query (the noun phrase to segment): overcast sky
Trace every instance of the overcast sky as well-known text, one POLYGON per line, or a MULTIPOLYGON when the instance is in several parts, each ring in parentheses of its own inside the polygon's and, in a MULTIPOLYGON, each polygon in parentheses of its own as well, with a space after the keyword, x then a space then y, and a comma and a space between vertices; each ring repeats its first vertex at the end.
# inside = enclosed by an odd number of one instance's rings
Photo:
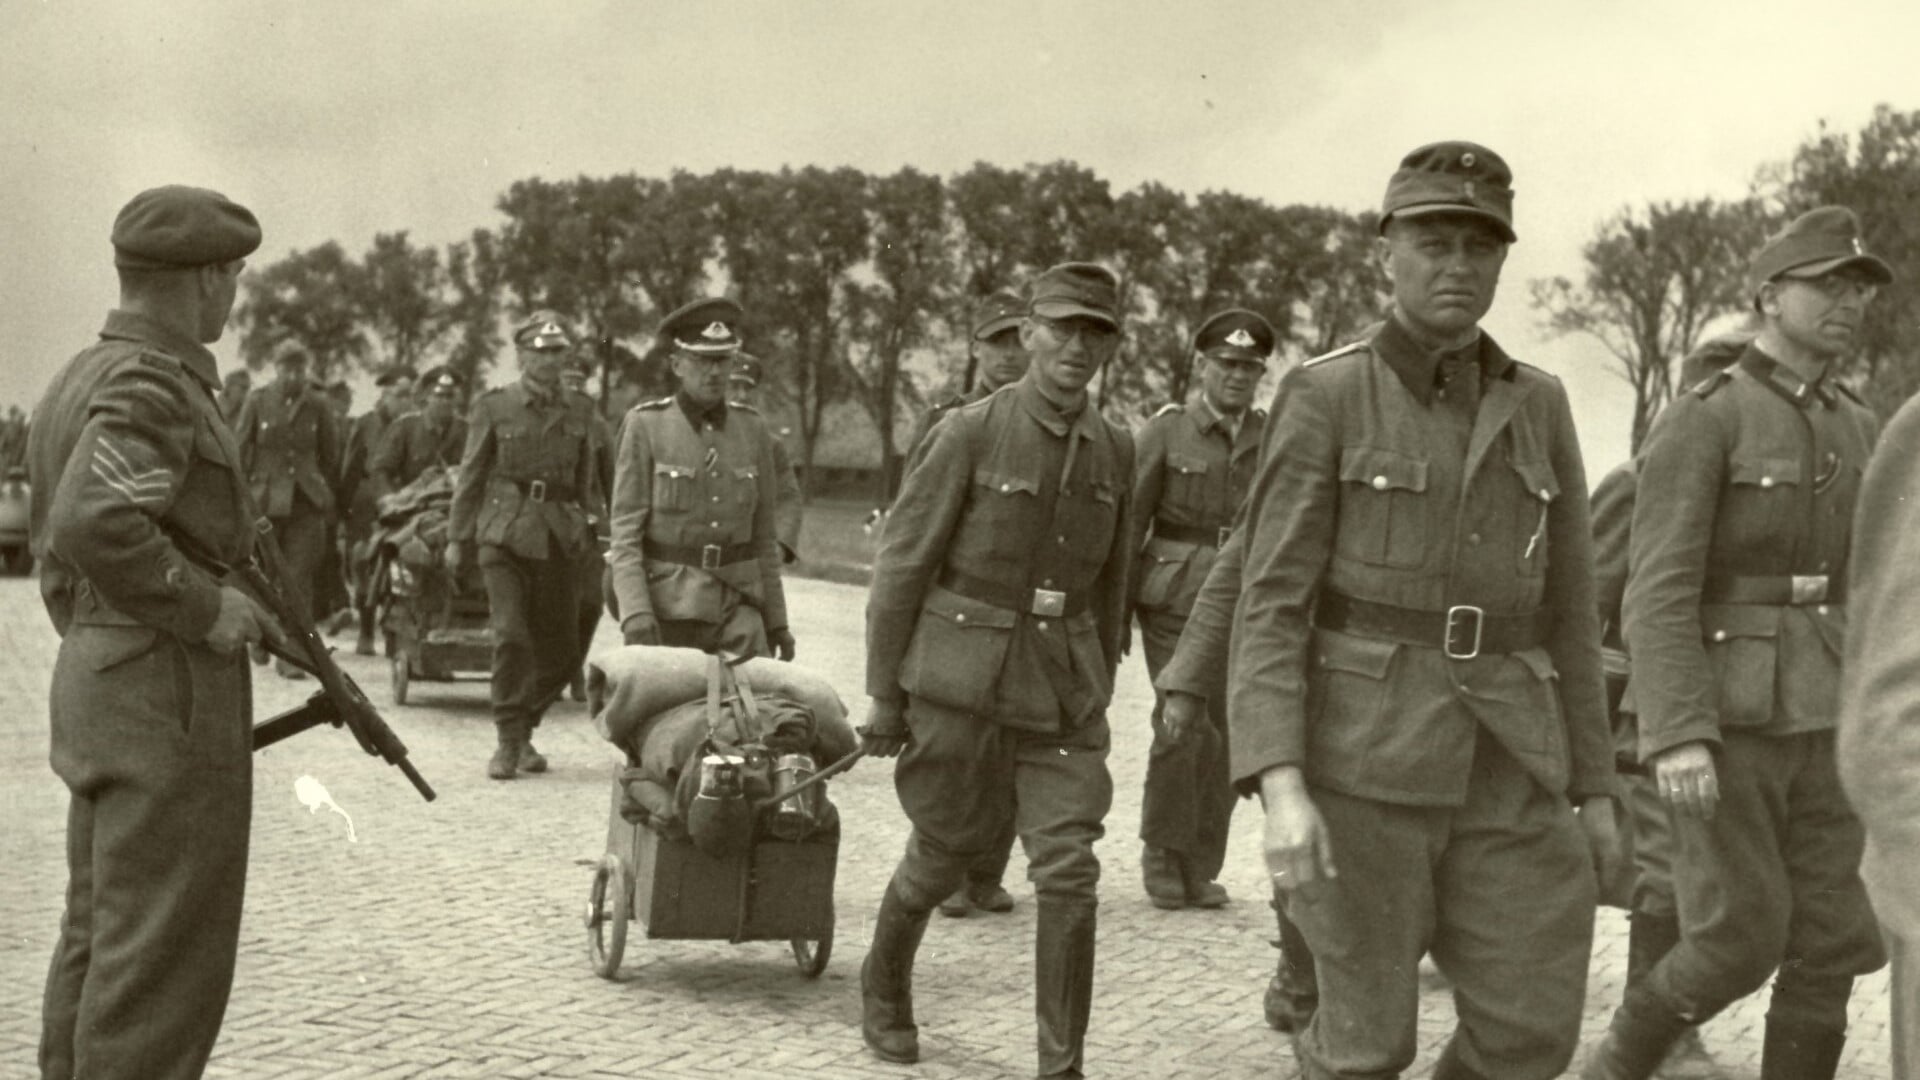
POLYGON ((1012 166, 1067 157, 1095 170, 1121 191, 1150 178, 1190 192, 1225 188, 1274 201, 1374 207, 1399 156, 1427 140, 1468 137, 1496 148, 1516 170, 1516 245, 1488 328, 1511 350, 1570 381, 1592 473, 1624 457, 1629 395, 1594 345, 1542 339, 1525 294, 1529 278, 1578 271, 1578 249, 1600 219, 1630 202, 1743 194, 1758 164, 1783 158, 1821 122, 1854 131, 1880 102, 1920 109, 1920 3, 1683 2, 1283 0, 1238 3, 1054 2, 555 2, 211 3, 0 0, 0 393, 0 403, 32 404, 57 364, 90 340, 115 296, 107 234, 115 211, 140 188, 176 181, 218 188, 257 211, 267 234, 258 262, 334 238, 358 254, 378 231, 405 229, 435 245, 496 222, 492 202, 516 178, 813 165, 956 172, 981 159, 1012 166))

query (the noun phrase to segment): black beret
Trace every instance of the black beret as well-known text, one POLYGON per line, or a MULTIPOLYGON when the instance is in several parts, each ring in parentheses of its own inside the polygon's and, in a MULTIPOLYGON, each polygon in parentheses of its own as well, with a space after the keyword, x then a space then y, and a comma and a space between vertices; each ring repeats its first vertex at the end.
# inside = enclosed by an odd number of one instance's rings
POLYGON ((1846 265, 1859 264, 1880 284, 1891 284, 1895 277, 1888 264, 1865 250, 1861 237, 1860 221, 1852 210, 1842 206, 1822 206, 1802 214, 1769 239, 1755 256, 1749 270, 1749 292, 1757 293, 1761 284, 1783 275, 1799 278, 1817 277, 1846 265))
POLYGON ((1035 315, 1052 318, 1087 317, 1118 328, 1118 280, 1112 272, 1098 264, 1083 262, 1068 262, 1049 268, 1034 279, 1029 309, 1035 315))
POLYGON ((763 362, 757 357, 741 351, 736 356, 733 366, 728 375, 729 381, 746 383, 749 387, 757 387, 763 376, 763 362))
POLYGON ((681 350, 704 355, 729 353, 741 348, 740 324, 744 314, 739 304, 731 299, 721 297, 695 300, 669 313, 662 321, 659 332, 660 338, 681 350))
POLYGON ((174 185, 150 189, 135 196, 117 215, 111 235, 116 267, 135 270, 186 269, 229 262, 247 256, 258 248, 263 234, 253 213, 212 190, 174 185))
POLYGON ((1276 335, 1270 323, 1257 313, 1244 309, 1230 309, 1209 317, 1195 334, 1194 350, 1208 357, 1225 360, 1240 360, 1264 363, 1270 358, 1276 344, 1276 335))
POLYGON ((1512 225, 1512 172, 1502 158, 1484 146, 1466 141, 1449 141, 1425 145, 1409 153, 1390 179, 1384 199, 1380 226, 1383 232, 1389 219, 1443 213, 1480 217, 1494 224, 1508 244, 1517 240, 1512 225))
POLYGON ((376 376, 375 385, 379 387, 385 387, 403 379, 411 381, 416 380, 416 373, 409 367, 396 364, 385 368, 376 376))
POLYGON ((444 388, 458 391, 465 382, 458 372, 449 366, 442 365, 428 370, 422 378, 421 383, 431 391, 444 388))

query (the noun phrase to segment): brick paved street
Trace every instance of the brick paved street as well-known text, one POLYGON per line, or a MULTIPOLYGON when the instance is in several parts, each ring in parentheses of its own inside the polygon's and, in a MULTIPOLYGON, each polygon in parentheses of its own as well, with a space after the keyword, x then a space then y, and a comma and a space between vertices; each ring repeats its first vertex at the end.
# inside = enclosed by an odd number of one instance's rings
MULTIPOLYGON (((917 1067, 884 1066, 865 1053, 858 1032, 858 969, 871 916, 906 833, 885 764, 862 764, 833 788, 847 826, 838 869, 836 954, 821 980, 804 980, 781 945, 629 941, 623 982, 604 982, 589 969, 581 923, 592 863, 604 845, 612 749, 597 739, 581 705, 559 706, 536 740, 554 764, 551 774, 500 785, 482 776, 492 738, 481 680, 448 685, 415 682, 413 705, 385 710, 442 798, 430 806, 340 731, 314 731, 257 756, 254 843, 239 973, 210 1076, 237 1078, 590 1077, 972 1078, 1032 1075, 1031 889, 1017 880, 1013 915, 933 920, 915 974, 925 1060, 917 1067), (312 815, 294 798, 293 780, 306 773, 322 780, 359 830, 354 844, 338 815, 312 815)), ((1096 1000, 1087 1058, 1090 1076, 1162 1078, 1295 1076, 1286 1042, 1262 1024, 1259 999, 1273 960, 1253 807, 1243 803, 1225 881, 1236 901, 1222 913, 1161 912, 1148 905, 1138 885, 1137 821, 1150 695, 1137 653, 1124 670, 1113 715, 1117 802, 1109 821, 1096 1000)), ((48 768, 45 693, 56 644, 30 580, 0 582, 0 803, 0 866, 0 1077, 33 1076, 41 980, 60 911, 65 791, 48 768)), ((826 673, 858 707, 863 591, 846 586, 799 580, 789 586, 802 660, 826 673)), ((1856 990, 1854 1036, 1841 1074, 1853 1080, 1887 1077, 1886 980, 1875 976, 1856 990)), ((1711 1025, 1705 1038, 1732 1078, 1756 1076, 1763 1001, 1749 1001, 1711 1025)), ((1618 997, 1625 956, 1625 919, 1603 912, 1588 1006, 1588 1035, 1597 1034, 1618 997)), ((1409 1075, 1423 1076, 1451 1024, 1445 990, 1423 995, 1420 1061, 1409 1075)), ((262 714, 294 704, 310 687, 257 673, 262 714)), ((378 702, 386 701, 385 661, 345 658, 378 702)))

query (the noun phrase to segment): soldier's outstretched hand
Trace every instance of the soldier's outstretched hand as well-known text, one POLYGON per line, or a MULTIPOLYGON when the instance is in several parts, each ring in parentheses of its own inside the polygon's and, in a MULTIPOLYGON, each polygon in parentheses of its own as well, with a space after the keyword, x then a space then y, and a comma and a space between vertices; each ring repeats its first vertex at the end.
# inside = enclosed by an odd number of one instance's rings
POLYGON ((1651 763, 1658 793, 1675 811, 1707 820, 1713 817, 1719 798, 1716 767, 1711 750, 1704 742, 1690 742, 1666 750, 1657 755, 1651 763))
POLYGON ((221 655, 231 655, 244 647, 280 636, 270 616, 245 592, 233 586, 221 586, 218 613, 204 640, 206 645, 221 655))
POLYGON ((870 705, 867 724, 858 730, 867 756, 879 758, 895 758, 903 749, 910 735, 902 708, 898 703, 876 700, 870 705))
POLYGON ((1337 876, 1330 836, 1324 821, 1310 798, 1299 768, 1282 766, 1267 770, 1261 777, 1261 798, 1265 809, 1264 854, 1273 885, 1285 891, 1299 890, 1337 876))
POLYGON ((777 658, 782 661, 792 661, 796 654, 796 640, 787 627, 769 631, 767 635, 769 644, 777 658))

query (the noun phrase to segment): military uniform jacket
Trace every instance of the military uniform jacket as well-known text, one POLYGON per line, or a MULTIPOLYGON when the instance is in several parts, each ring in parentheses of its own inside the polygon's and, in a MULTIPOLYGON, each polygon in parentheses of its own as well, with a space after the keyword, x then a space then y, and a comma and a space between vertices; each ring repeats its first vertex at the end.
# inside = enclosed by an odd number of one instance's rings
POLYGON ((341 467, 340 429, 324 399, 303 384, 290 396, 286 388, 276 383, 250 393, 234 426, 251 485, 252 497, 260 512, 273 519, 286 518, 303 508, 310 513, 324 513, 334 508, 334 484, 341 467))
POLYGON ((1264 411, 1250 408, 1244 415, 1236 438, 1203 395, 1192 406, 1170 405, 1157 412, 1137 435, 1138 458, 1133 493, 1136 548, 1140 555, 1134 579, 1136 608, 1186 617, 1221 545, 1219 539, 1232 523, 1251 482, 1265 419, 1264 411), (1189 531, 1214 534, 1212 541, 1195 540, 1189 531))
POLYGON ((470 409, 465 447, 450 514, 450 538, 457 542, 497 546, 525 559, 573 558, 582 552, 590 536, 586 506, 598 505, 594 464, 598 427, 590 409, 558 388, 548 395, 534 395, 522 381, 481 394, 470 409))
POLYGON ((454 415, 437 427, 422 410, 403 415, 386 429, 373 453, 369 467, 382 495, 396 491, 411 483, 430 467, 457 467, 461 462, 467 437, 467 421, 454 415))
POLYGON ((1643 446, 1631 538, 1631 569, 1624 600, 1625 638, 1633 664, 1627 697, 1638 718, 1642 760, 1689 741, 1716 743, 1723 728, 1745 728, 1776 734, 1828 729, 1834 726, 1846 608, 1816 595, 1801 604, 1725 602, 1732 578, 1824 577, 1836 587, 1844 578, 1854 504, 1879 424, 1869 409, 1832 380, 1811 387, 1752 345, 1736 364, 1678 397, 1659 415, 1643 446))
POLYGON ((776 532, 778 492, 772 437, 759 413, 743 405, 726 405, 719 423, 704 422, 698 431, 677 398, 664 398, 636 405, 623 424, 611 510, 612 532, 609 554, 612 582, 623 620, 648 613, 657 619, 722 622, 732 592, 759 610, 769 632, 788 627, 776 532))
POLYGON ((928 437, 934 427, 955 408, 989 397, 993 390, 978 384, 965 394, 952 394, 930 406, 919 419, 910 435, 902 475, 913 468, 924 455, 928 437))
MULTIPOLYGON (((192 644, 202 641, 218 615, 220 587, 213 576, 183 555, 173 538, 185 537, 207 556, 229 566, 251 557, 252 537, 239 450, 216 402, 219 383, 213 357, 204 347, 137 314, 115 311, 108 316, 100 342, 81 352, 53 379, 31 422, 29 446, 33 547, 42 564, 41 589, 54 626, 64 637, 72 624, 151 628, 192 644)), ((123 661, 153 645, 154 634, 128 634, 117 643, 123 661)), ((104 667, 116 658, 102 655, 93 660, 104 667)))
POLYGON ((373 459, 387 432, 399 418, 389 414, 383 403, 376 403, 374 407, 349 423, 341 471, 340 498, 348 507, 348 515, 370 522, 379 499, 391 490, 372 469, 373 459))
POLYGON ((1106 707, 1124 642, 1131 531, 1128 517, 1134 452, 1130 434, 1103 418, 1090 403, 1071 421, 1046 400, 1030 376, 978 402, 955 409, 932 429, 922 460, 909 471, 888 519, 869 594, 867 693, 891 704, 911 695, 1014 727, 1045 731, 1087 721, 1106 707), (1035 613, 1035 589, 1063 593, 1064 616, 1035 613))
POLYGON ((1436 360, 1391 318, 1364 341, 1288 373, 1277 392, 1243 528, 1248 531, 1244 586, 1234 622, 1229 703, 1233 777, 1245 791, 1271 766, 1301 766, 1312 784, 1389 803, 1452 806, 1466 798, 1478 728, 1486 728, 1546 790, 1579 798, 1611 793, 1613 768, 1601 675, 1586 484, 1567 396, 1556 378, 1510 358, 1484 333, 1477 352, 1484 387, 1462 456, 1433 385, 1436 360), (1472 604, 1491 614, 1543 612, 1551 626, 1543 647, 1454 661, 1441 649, 1314 627, 1315 595, 1328 589, 1361 600, 1433 613, 1472 604))

